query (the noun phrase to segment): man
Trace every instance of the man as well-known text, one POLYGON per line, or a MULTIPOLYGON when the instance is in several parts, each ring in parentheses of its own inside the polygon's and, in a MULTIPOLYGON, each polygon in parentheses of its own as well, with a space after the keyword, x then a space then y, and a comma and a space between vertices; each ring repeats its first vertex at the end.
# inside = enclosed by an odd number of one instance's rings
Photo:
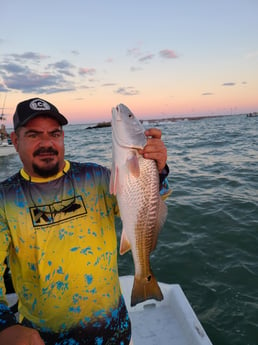
MULTIPOLYGON (((96 164, 84 164, 66 161, 64 157, 64 133, 62 127, 68 123, 67 119, 50 103, 37 97, 18 104, 13 119, 14 131, 10 136, 24 166, 19 172, 0 184, 0 344, 17 345, 59 345, 92 344, 96 345, 107 344, 128 344, 131 336, 130 322, 119 284, 117 261, 117 247, 114 220, 117 209, 116 199, 108 191, 110 174, 109 170, 96 164), (4 262, 8 256, 14 287, 19 299, 19 324, 6 304, 3 276, 6 266, 4 262)), ((161 132, 157 129, 150 129, 145 133, 149 138, 147 144, 141 153, 147 158, 156 160, 161 180, 168 174, 166 148, 161 139, 161 132)))

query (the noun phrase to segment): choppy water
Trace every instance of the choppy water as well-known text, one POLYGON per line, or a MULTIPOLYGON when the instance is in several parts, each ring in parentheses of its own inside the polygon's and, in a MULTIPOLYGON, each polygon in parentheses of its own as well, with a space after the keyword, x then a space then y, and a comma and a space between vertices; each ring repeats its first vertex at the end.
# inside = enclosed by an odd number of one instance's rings
MULTIPOLYGON (((247 118, 242 115, 193 121, 163 122, 159 124, 168 148, 168 161, 171 171, 168 181, 174 192, 167 201, 169 212, 168 219, 160 235, 158 246, 152 257, 152 264, 154 272, 160 281, 180 284, 214 345, 258 345, 258 139, 258 118, 247 118)), ((111 155, 111 128, 85 130, 87 125, 66 126, 66 157, 72 160, 97 162, 110 167, 111 155)), ((21 166, 17 156, 0 157, 0 180, 13 173, 21 166)), ((133 274, 133 264, 127 255, 119 258, 120 274, 133 274)), ((118 228, 122 226, 118 220, 118 228)))

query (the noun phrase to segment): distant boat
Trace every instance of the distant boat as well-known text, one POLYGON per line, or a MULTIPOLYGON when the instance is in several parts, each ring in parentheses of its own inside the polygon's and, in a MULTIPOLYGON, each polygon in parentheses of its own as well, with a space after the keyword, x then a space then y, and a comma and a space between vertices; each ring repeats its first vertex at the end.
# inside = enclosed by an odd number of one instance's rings
POLYGON ((5 96, 3 104, 2 111, 0 117, 0 157, 3 156, 8 156, 16 153, 15 147, 14 147, 8 134, 5 127, 4 122, 6 119, 4 112, 5 107, 6 96, 5 96))
POLYGON ((258 117, 258 112, 251 112, 253 113, 249 113, 245 116, 250 117, 258 117))

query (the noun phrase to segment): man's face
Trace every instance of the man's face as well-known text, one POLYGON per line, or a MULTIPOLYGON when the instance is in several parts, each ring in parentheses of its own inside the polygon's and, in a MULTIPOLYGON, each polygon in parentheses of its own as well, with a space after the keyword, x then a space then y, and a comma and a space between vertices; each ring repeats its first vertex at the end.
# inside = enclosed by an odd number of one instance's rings
POLYGON ((39 115, 31 120, 24 126, 18 129, 18 133, 12 133, 12 140, 23 164, 25 170, 28 175, 36 177, 49 177, 55 175, 64 168, 64 134, 61 126, 56 120, 50 117, 44 117, 39 115))

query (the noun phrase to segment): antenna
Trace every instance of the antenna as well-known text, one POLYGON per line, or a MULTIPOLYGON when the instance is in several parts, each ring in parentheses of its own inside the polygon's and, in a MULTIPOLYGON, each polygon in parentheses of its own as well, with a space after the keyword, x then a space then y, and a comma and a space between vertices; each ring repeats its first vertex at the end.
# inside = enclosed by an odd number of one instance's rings
POLYGON ((3 112, 5 108, 5 104, 7 96, 7 93, 5 93, 5 95, 2 108, 2 112, 0 118, 0 120, 5 120, 5 118, 3 112))

